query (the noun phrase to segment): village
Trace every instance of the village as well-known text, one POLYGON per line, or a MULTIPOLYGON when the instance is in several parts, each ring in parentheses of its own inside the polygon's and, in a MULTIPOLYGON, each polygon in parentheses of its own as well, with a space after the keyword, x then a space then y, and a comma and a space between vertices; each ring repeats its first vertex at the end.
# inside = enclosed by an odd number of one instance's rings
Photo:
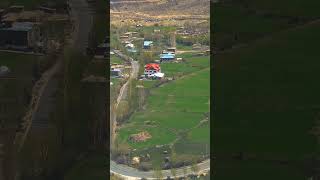
MULTIPOLYGON (((172 33, 170 39, 171 39, 170 46, 164 47, 164 49, 159 52, 159 48, 154 45, 159 43, 154 43, 153 38, 146 38, 139 36, 139 33, 135 31, 131 32, 126 32, 119 36, 119 40, 122 46, 122 50, 129 54, 137 54, 137 50, 141 53, 151 53, 153 58, 158 55, 159 59, 154 59, 152 60, 148 59, 149 63, 144 64, 144 69, 143 73, 139 76, 139 80, 171 80, 173 77, 166 77, 165 72, 161 72, 161 64, 166 63, 179 63, 183 62, 183 58, 179 55, 183 53, 189 52, 193 52, 198 56, 202 56, 209 55, 210 51, 209 46, 202 45, 199 43, 192 44, 188 50, 181 50, 177 49, 176 44, 176 34, 183 35, 182 38, 187 38, 187 36, 193 36, 201 34, 197 31, 190 31, 184 30, 184 27, 178 27, 176 31, 172 33)), ((128 61, 124 64, 117 62, 111 62, 110 64, 111 78, 119 78, 128 77, 128 73, 127 69, 131 69, 130 68, 128 61)), ((156 36, 160 34, 161 36, 161 32, 159 28, 155 27, 152 33, 156 36)), ((113 56, 122 57, 117 53, 115 53, 113 49, 110 52, 111 60, 113 56)), ((106 51, 102 51, 100 52, 96 52, 96 57, 104 55, 105 58, 106 51)), ((141 24, 136 24, 136 29, 140 31, 143 26, 141 24)), ((103 44, 99 45, 103 47, 103 44)))
MULTIPOLYGON (((184 128, 179 122, 190 118, 188 114, 192 116, 188 109, 190 102, 182 101, 182 94, 189 94, 196 97, 200 89, 206 89, 200 82, 208 80, 209 76, 205 75, 192 83, 193 89, 181 91, 184 87, 190 87, 192 82, 187 82, 192 73, 197 74, 203 71, 207 72, 210 63, 209 59, 210 53, 208 24, 204 21, 172 25, 164 24, 160 21, 149 21, 144 19, 135 21, 125 20, 111 21, 110 52, 102 53, 110 55, 110 98, 111 114, 116 114, 116 118, 111 117, 112 122, 111 153, 112 167, 119 168, 117 164, 123 164, 147 173, 155 169, 168 170, 185 166, 197 166, 195 162, 209 163, 205 160, 208 156, 208 144, 194 144, 198 139, 187 139, 180 137, 179 132, 186 128, 198 128, 194 122, 186 122, 184 128), (197 155, 193 150, 188 151, 182 150, 182 146, 198 148, 197 155), (178 153, 180 157, 175 160, 172 159, 172 153, 178 153), (170 119, 166 120, 165 113, 172 115, 175 119, 170 119), (131 73, 138 70, 135 64, 139 64, 137 77, 131 73), (168 109, 178 109, 175 113, 168 109), (176 121, 176 123, 168 123, 169 120, 176 121), (168 125, 174 131, 178 133, 168 130, 168 125)), ((207 177, 208 171, 200 171, 194 172, 190 170, 185 176, 192 178, 202 178, 207 177)), ((205 133, 210 132, 206 128, 210 127, 207 119, 199 121, 205 133)), ((203 100, 193 101, 203 107, 203 100)), ((194 119, 201 119, 201 112, 194 119)), ((193 133, 185 129, 187 134, 193 133)), ((206 90, 203 96, 207 97, 206 90)), ((207 82, 205 86, 210 84, 207 82)))

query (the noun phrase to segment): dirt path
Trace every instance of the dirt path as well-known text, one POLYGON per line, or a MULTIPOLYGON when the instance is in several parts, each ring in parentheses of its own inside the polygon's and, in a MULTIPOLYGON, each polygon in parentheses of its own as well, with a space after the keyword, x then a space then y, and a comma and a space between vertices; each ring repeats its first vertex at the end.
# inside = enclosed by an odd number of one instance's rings
POLYGON ((119 94, 117 98, 116 103, 113 108, 110 105, 110 123, 111 131, 110 129, 111 135, 110 134, 111 140, 110 138, 111 145, 114 143, 116 136, 117 121, 116 123, 117 116, 116 113, 119 103, 120 105, 121 100, 125 99, 127 95, 128 85, 131 79, 133 78, 137 78, 139 70, 139 64, 138 62, 133 60, 132 58, 127 56, 119 51, 115 50, 113 50, 114 53, 124 60, 127 61, 129 60, 131 64, 131 72, 130 76, 127 81, 121 88, 119 92, 119 94), (115 113, 112 113, 113 112, 115 113))
POLYGON ((16 136, 14 144, 18 145, 18 153, 22 148, 33 123, 33 121, 36 115, 36 112, 38 112, 40 106, 39 105, 42 97, 49 94, 51 94, 47 91, 51 89, 49 88, 45 88, 52 82, 49 82, 52 77, 57 73, 60 68, 62 64, 62 62, 61 61, 57 61, 57 63, 43 74, 39 80, 37 81, 32 90, 32 97, 31 102, 29 105, 28 110, 23 118, 24 131, 22 133, 17 133, 16 136))

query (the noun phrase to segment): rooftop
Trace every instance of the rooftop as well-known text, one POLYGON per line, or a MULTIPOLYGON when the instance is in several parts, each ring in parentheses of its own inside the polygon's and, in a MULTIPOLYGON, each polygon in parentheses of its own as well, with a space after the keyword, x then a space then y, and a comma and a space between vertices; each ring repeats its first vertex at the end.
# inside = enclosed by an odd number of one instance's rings
POLYGON ((153 42, 154 41, 144 41, 144 46, 150 46, 153 42))
POLYGON ((150 63, 145 65, 145 69, 149 70, 152 69, 159 70, 160 69, 160 65, 155 63, 150 63))
POLYGON ((0 29, 1 30, 5 30, 20 31, 29 31, 33 28, 34 24, 35 23, 27 22, 14 22, 11 27, 1 28, 0 29))
POLYGON ((173 54, 160 54, 160 58, 163 59, 163 58, 166 59, 171 59, 175 58, 175 55, 173 54))

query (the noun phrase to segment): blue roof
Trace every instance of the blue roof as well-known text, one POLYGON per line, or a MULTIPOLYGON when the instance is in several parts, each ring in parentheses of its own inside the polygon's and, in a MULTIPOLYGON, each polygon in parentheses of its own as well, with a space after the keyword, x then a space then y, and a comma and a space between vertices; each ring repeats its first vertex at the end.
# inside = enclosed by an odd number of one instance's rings
POLYGON ((30 22, 17 22, 13 23, 11 27, 6 28, 2 28, 2 30, 6 30, 19 31, 30 31, 33 27, 34 24, 30 22))
POLYGON ((153 42, 154 41, 144 41, 144 46, 150 46, 153 42))
POLYGON ((160 59, 174 59, 175 57, 175 55, 173 54, 160 54, 160 59))

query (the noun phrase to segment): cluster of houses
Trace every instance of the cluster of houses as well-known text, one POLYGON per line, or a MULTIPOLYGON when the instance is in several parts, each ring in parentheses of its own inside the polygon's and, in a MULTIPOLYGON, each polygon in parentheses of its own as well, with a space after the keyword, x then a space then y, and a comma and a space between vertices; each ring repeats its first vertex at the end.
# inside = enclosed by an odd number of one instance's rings
POLYGON ((0 49, 9 49, 13 50, 26 51, 43 52, 44 50, 45 38, 44 38, 40 28, 40 24, 48 18, 52 16, 48 14, 55 15, 56 9, 45 7, 40 6, 37 10, 31 11, 25 11, 23 6, 12 6, 6 9, 0 9, 0 49))
POLYGON ((138 32, 128 32, 124 33, 124 34, 120 36, 121 43, 125 46, 128 52, 132 52, 133 53, 137 52, 137 51, 134 44, 133 43, 134 40, 138 39, 137 34, 138 36, 138 32))
POLYGON ((107 36, 106 36, 102 43, 97 46, 94 50, 94 55, 95 53, 94 58, 97 59, 102 59, 107 57, 109 52, 108 50, 110 46, 109 42, 109 38, 111 37, 107 36))
POLYGON ((14 18, 8 13, 16 13, 23 12, 25 8, 21 7, 11 7, 7 10, 0 10, 0 45, 1 49, 5 49, 26 50, 30 50, 35 49, 41 46, 40 39, 40 30, 38 25, 34 22, 26 22, 21 19, 14 18))

